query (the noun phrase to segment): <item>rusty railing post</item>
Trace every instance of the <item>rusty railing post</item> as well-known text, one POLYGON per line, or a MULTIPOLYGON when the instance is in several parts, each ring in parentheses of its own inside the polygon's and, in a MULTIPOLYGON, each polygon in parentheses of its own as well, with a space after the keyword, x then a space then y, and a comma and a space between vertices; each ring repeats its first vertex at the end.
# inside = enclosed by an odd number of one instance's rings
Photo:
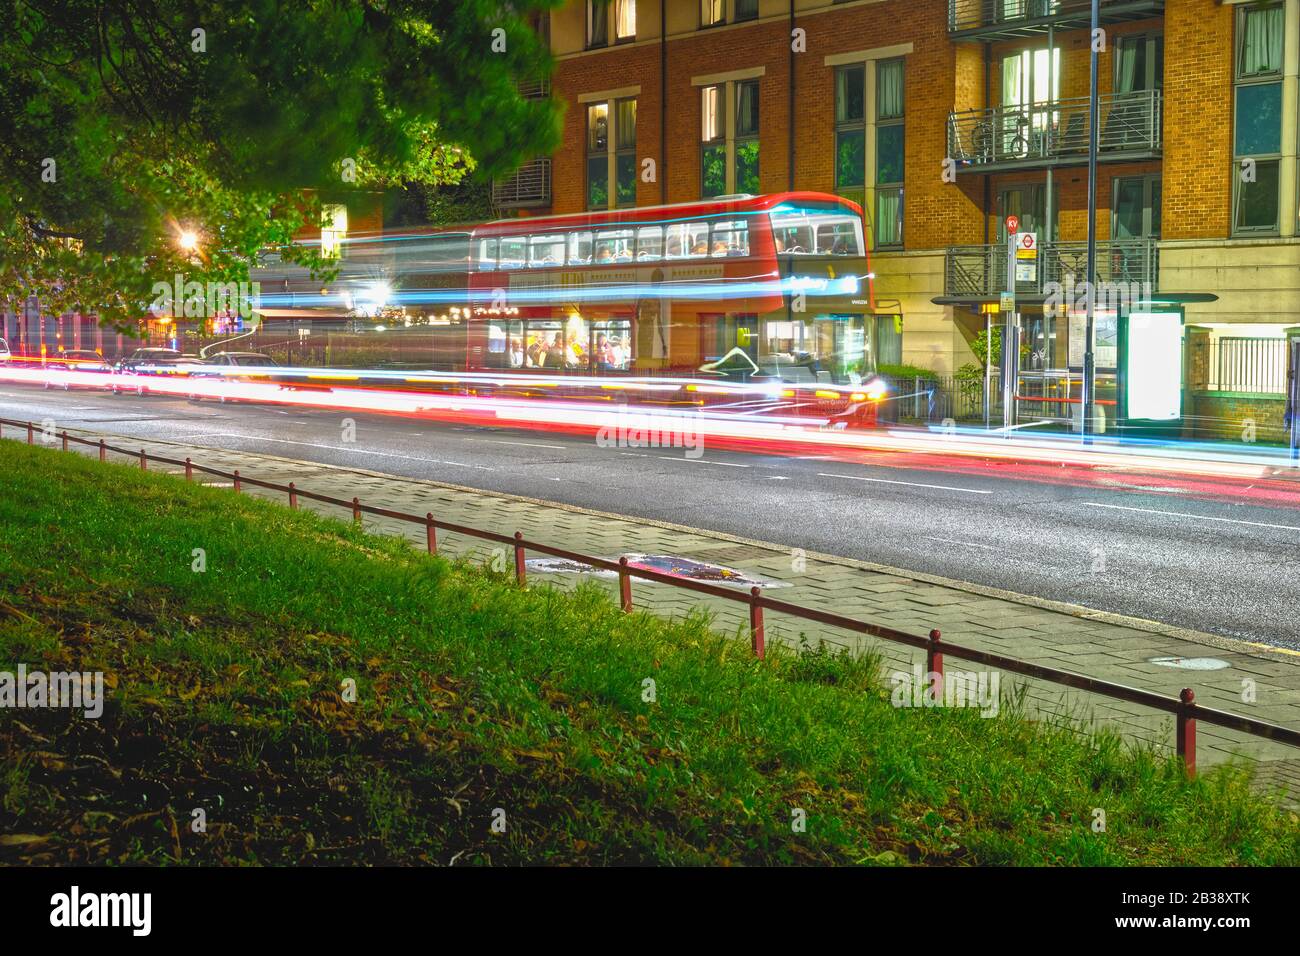
POLYGON ((28 422, 27 425, 27 445, 34 445, 34 427, 32 423, 28 422))
POLYGON ((937 629, 932 629, 929 634, 929 643, 926 650, 926 680, 931 680, 930 675, 937 675, 941 686, 944 672, 943 653, 941 647, 941 632, 937 629))
POLYGON ((623 612, 631 613, 633 609, 631 578, 628 568, 629 563, 626 555, 619 558, 619 580, 620 602, 623 612))
POLYGON ((763 612, 761 601, 761 589, 757 586, 752 586, 750 593, 749 607, 750 617, 751 643, 754 655, 761 660, 765 657, 765 628, 763 612))
POLYGON ((185 459, 185 477, 187 481, 193 481, 193 467, 191 458, 187 456, 185 459))
POLYGON ((517 583, 522 589, 526 584, 525 549, 523 545, 523 533, 517 530, 514 535, 515 543, 514 548, 515 564, 515 568, 517 583))
POLYGON ((1181 705, 1176 717, 1176 752, 1183 760, 1188 778, 1193 778, 1196 774, 1196 720, 1194 715, 1195 697, 1193 690, 1185 687, 1179 694, 1181 705))
POLYGON ((101 438, 98 443, 99 453, 99 462, 106 462, 106 444, 105 440, 101 438))
POLYGON ((240 493, 241 489, 241 482, 240 473, 238 469, 233 470, 233 486, 235 493, 240 493))
POLYGON ((68 435, 65 429, 62 433, 61 437, 62 441, 62 451, 67 452, 69 449, 69 444, 68 435))
POLYGON ((358 524, 360 524, 362 519, 359 498, 354 495, 352 502, 353 521, 358 524))
POLYGON ((426 512, 426 540, 427 552, 432 555, 437 553, 436 527, 433 516, 431 512, 426 512))
POLYGON ((296 483, 291 481, 288 486, 289 492, 289 505, 290 509, 298 509, 298 501, 296 483))
POLYGON ((139 457, 140 469, 143 471, 147 471, 147 456, 145 450, 142 448, 139 453, 139 457))

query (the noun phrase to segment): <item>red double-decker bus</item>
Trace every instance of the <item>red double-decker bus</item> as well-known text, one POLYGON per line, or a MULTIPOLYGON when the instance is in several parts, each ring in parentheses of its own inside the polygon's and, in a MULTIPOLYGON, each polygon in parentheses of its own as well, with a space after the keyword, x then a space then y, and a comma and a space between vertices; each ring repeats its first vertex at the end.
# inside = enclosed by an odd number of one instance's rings
POLYGON ((756 196, 734 196, 690 203, 491 222, 471 230, 469 291, 472 311, 467 334, 467 369, 572 374, 656 376, 711 375, 809 385, 855 384, 874 369, 870 353, 871 283, 861 208, 851 201, 821 193, 793 192, 756 196))

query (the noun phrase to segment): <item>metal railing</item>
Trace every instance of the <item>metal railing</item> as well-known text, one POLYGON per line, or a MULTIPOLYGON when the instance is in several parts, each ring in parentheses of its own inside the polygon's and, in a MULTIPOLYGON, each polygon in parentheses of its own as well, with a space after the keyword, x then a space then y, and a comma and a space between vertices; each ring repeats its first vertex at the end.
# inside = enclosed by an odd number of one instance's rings
MULTIPOLYGON (((948 155, 956 162, 958 170, 976 171, 1087 162, 1089 139, 1089 101, 1086 96, 1039 104, 1002 106, 950 113, 948 124, 948 155)), ((1158 153, 1162 144, 1161 126, 1162 94, 1159 89, 1121 93, 1112 93, 1099 96, 1098 152, 1101 159, 1140 158, 1158 153)))
POLYGON ((1280 397, 1286 394, 1289 353, 1287 340, 1282 338, 1246 337, 1222 337, 1213 342, 1208 368, 1212 376, 1206 386, 1208 390, 1276 395, 1280 397))
POLYGON ((538 158, 522 164, 511 176, 493 181, 493 200, 498 206, 515 207, 546 205, 551 202, 551 158, 538 158))
MULTIPOLYGON (((1158 291, 1159 262, 1157 240, 1153 238, 1130 238, 1097 242, 1096 266, 1099 299, 1108 294, 1130 296, 1158 291)), ((945 259, 945 295, 989 298, 1007 290, 1007 252, 1005 242, 996 244, 947 247, 945 259)), ((1014 291, 1021 295, 1038 296, 1051 292, 1050 284, 1081 286, 1085 280, 1087 265, 1087 242, 1040 242, 1037 260, 1017 260, 1021 264, 1033 261, 1032 278, 1017 278, 1014 291)))
MULTIPOLYGON (((1021 35, 1032 31, 1025 28, 1051 23, 1058 27, 1082 25, 1090 20, 1090 0, 949 0, 948 30, 949 34, 991 32, 1021 35)), ((1163 0, 1100 0, 1099 8, 1102 22, 1154 15, 1164 8, 1163 0)))
POLYGON ((1300 748, 1300 731, 1197 704, 1193 689, 1184 687, 1176 698, 944 641, 937 627, 924 636, 768 597, 756 585, 747 592, 676 576, 631 564, 625 556, 614 561, 526 539, 521 531, 509 534, 443 521, 429 511, 423 516, 361 503, 358 497, 347 499, 304 490, 291 481, 286 485, 194 463, 190 457, 179 459, 111 445, 107 442, 70 435, 66 429, 50 433, 37 423, 0 418, 0 439, 5 425, 25 430, 26 444, 35 445, 37 433, 59 440, 62 451, 69 451, 72 444, 96 448, 100 462, 107 462, 109 453, 128 456, 147 472, 150 462, 184 468, 185 480, 192 481, 196 472, 232 481, 236 495, 247 485, 286 494, 289 508, 297 509, 302 498, 350 510, 352 520, 359 524, 365 514, 424 527, 427 553, 438 554, 437 532, 445 531, 507 546, 513 550, 515 580, 520 587, 526 586, 526 552, 533 551, 618 574, 620 608, 627 614, 634 610, 632 580, 639 579, 743 604, 748 607, 751 648, 757 658, 765 657, 765 610, 922 650, 926 652, 926 670, 943 682, 945 656, 1172 714, 1175 719, 1175 749, 1190 777, 1196 774, 1196 729, 1198 721, 1300 748))

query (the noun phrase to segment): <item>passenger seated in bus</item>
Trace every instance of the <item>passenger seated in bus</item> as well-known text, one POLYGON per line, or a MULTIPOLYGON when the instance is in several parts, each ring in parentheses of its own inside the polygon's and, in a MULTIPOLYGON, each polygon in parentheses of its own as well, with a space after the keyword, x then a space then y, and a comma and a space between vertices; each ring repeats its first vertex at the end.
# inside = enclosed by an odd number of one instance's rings
POLYGON ((597 253, 596 260, 599 263, 607 263, 612 261, 613 257, 610 249, 606 246, 599 249, 597 253))
POLYGON ((727 256, 729 253, 728 247, 725 241, 718 240, 713 243, 712 255, 716 257, 721 256, 727 256))
POLYGON ((670 238, 666 245, 665 258, 680 258, 682 255, 682 244, 679 238, 670 238))
POLYGON ((624 246, 618 250, 614 257, 615 261, 623 262, 626 261, 630 261, 632 257, 630 250, 624 246))
POLYGON ((511 339, 510 345, 509 356, 510 366, 513 368, 519 368, 523 366, 525 361, 525 354, 519 339, 511 339))
POLYGON ((704 256, 708 254, 708 248, 707 244, 704 240, 700 240, 693 246, 692 255, 697 256, 704 256))

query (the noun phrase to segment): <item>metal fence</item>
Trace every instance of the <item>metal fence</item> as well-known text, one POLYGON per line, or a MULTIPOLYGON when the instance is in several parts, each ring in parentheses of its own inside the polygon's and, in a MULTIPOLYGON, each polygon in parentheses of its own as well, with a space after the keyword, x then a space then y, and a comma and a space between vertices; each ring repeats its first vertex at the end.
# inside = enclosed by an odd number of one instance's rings
MULTIPOLYGON (((910 421, 941 423, 947 420, 959 421, 982 421, 984 413, 984 377, 933 376, 923 377, 882 375, 890 389, 888 398, 880 405, 878 416, 880 420, 891 422, 910 421)), ((999 397, 998 378, 995 370, 992 380, 992 396, 999 397)))
POLYGON ((1288 353, 1287 340, 1282 338, 1242 337, 1223 337, 1212 341, 1208 370, 1211 377, 1207 385, 1208 390, 1234 392, 1285 395, 1288 376, 1288 353))
MULTIPOLYGON (((365 513, 424 527, 427 553, 437 554, 437 531, 445 531, 505 545, 513 549, 515 580, 520 587, 526 586, 526 552, 533 551, 618 574, 620 607, 628 614, 634 610, 632 580, 639 579, 745 604, 748 608, 752 652, 760 659, 765 656, 765 610, 926 651, 926 669, 942 681, 946 656, 1169 713, 1175 717, 1175 749, 1190 777, 1196 773, 1196 726, 1199 721, 1300 748, 1300 731, 1196 704, 1194 690, 1184 687, 1176 698, 942 641, 940 630, 934 629, 924 636, 768 597, 756 585, 747 592, 683 578, 631 564, 626 557, 613 561, 525 539, 520 530, 511 534, 465 526, 437 519, 431 511, 422 516, 364 504, 356 496, 350 500, 308 491, 291 482, 285 485, 193 463, 192 458, 178 459, 106 444, 104 439, 93 440, 71 435, 65 429, 55 434, 64 452, 73 444, 97 448, 99 461, 107 462, 109 453, 128 456, 146 471, 151 462, 184 468, 185 479, 192 481, 196 472, 232 481, 236 495, 247 485, 286 494, 289 507, 295 510, 303 498, 346 509, 358 525, 365 513)), ((0 439, 5 425, 24 430, 27 444, 35 445, 35 435, 45 430, 35 423, 0 418, 0 439)))

